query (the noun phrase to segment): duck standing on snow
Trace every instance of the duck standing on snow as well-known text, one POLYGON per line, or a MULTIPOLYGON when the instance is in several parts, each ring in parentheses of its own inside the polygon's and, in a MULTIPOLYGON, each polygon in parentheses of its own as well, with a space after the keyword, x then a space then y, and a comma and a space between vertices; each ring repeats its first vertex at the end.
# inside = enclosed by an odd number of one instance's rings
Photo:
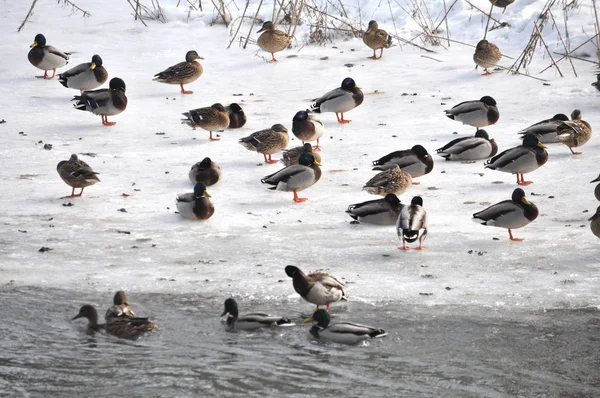
POLYGON ((483 225, 494 226, 508 229, 510 240, 517 241, 522 241, 523 239, 513 237, 511 230, 523 227, 527 225, 538 217, 539 212, 537 206, 526 199, 524 191, 518 188, 513 191, 512 200, 506 200, 493 205, 484 210, 473 214, 473 221, 483 225))
POLYGON ((317 153, 313 151, 313 147, 310 143, 306 143, 302 146, 291 148, 283 152, 281 162, 286 166, 290 166, 294 164, 298 164, 300 158, 304 153, 308 153, 312 155, 317 163, 321 164, 321 156, 317 153))
POLYGON ((194 109, 184 113, 182 113, 186 118, 182 120, 182 124, 186 124, 194 129, 199 127, 210 132, 210 140, 215 141, 220 140, 220 138, 213 138, 212 133, 214 131, 222 131, 227 128, 228 128, 230 123, 229 114, 226 108, 221 103, 216 103, 209 107, 207 107, 194 109))
POLYGON ((218 164, 210 159, 209 157, 205 157, 202 161, 197 163, 193 165, 188 174, 189 178, 193 183, 197 183, 202 182, 207 186, 211 186, 215 184, 220 180, 221 176, 221 170, 218 164))
POLYGON ((598 207, 596 213, 588 220, 591 221, 590 227, 593 233, 596 237, 600 238, 600 207, 598 207))
POLYGON ((305 300, 316 305, 317 311, 321 305, 326 305, 326 312, 330 310, 331 303, 344 300, 348 301, 344 291, 345 286, 335 278, 329 274, 324 272, 315 272, 308 275, 298 268, 289 264, 285 269, 286 274, 293 279, 293 286, 295 291, 305 300))
POLYGON ((116 122, 109 122, 106 116, 113 116, 119 114, 125 110, 127 106, 127 98, 125 93, 126 89, 125 82, 119 78, 111 78, 109 85, 109 89, 103 89, 88 91, 84 91, 81 95, 73 97, 72 101, 77 101, 74 105, 75 109, 91 112, 96 115, 101 115, 103 125, 108 126, 116 125, 116 122))
POLYGON ((243 110, 238 103, 231 103, 226 109, 228 110, 228 114, 230 121, 229 128, 235 129, 240 128, 244 126, 247 120, 247 118, 243 110))
POLYGON ((568 121, 569 119, 566 115, 562 114, 555 114, 552 118, 541 121, 530 126, 522 130, 518 133, 522 136, 529 134, 536 136, 540 142, 545 143, 551 143, 558 142, 557 130, 559 125, 564 121, 568 121))
POLYGON ((459 121, 463 123, 474 127, 478 130, 482 127, 495 124, 499 119, 499 113, 496 102, 491 96, 485 96, 478 100, 468 101, 460 103, 452 108, 444 111, 447 117, 453 120, 459 121))
MULTIPOLYGON (((387 170, 393 167, 394 165, 398 165, 400 169, 410 174, 412 178, 423 176, 431 172, 435 163, 424 147, 420 145, 414 145, 411 149, 398 151, 393 152, 373 162, 374 167, 373 170, 387 170)), ((412 183, 416 185, 420 183, 416 182, 412 183)))
POLYGON ((403 246, 398 248, 405 251, 410 249, 406 246, 406 242, 412 243, 419 239, 419 246, 415 250, 422 250, 426 248, 422 244, 428 232, 428 220, 427 213, 423 207, 423 199, 419 196, 415 196, 412 200, 410 206, 404 206, 397 220, 396 225, 397 235, 402 241, 403 246), (423 230, 421 234, 419 232, 423 230))
POLYGON ((275 124, 270 128, 252 133, 250 136, 241 138, 238 142, 247 149, 253 151, 263 154, 265 163, 272 164, 279 161, 271 158, 272 154, 279 152, 286 148, 289 143, 289 137, 287 129, 282 124, 275 124))
POLYGON ((172 66, 163 71, 156 74, 153 80, 161 83, 174 84, 180 85, 181 93, 186 94, 192 94, 194 91, 188 91, 184 89, 184 84, 188 84, 193 82, 201 76, 203 72, 203 68, 201 64, 195 60, 202 59, 195 50, 191 50, 186 53, 185 61, 172 66))
POLYGON ((57 171, 62 180, 68 185, 72 187, 72 191, 71 195, 62 198, 72 198, 81 196, 85 187, 93 185, 101 180, 97 177, 97 172, 93 171, 91 167, 84 161, 79 159, 76 154, 72 154, 69 160, 60 161, 57 165, 57 171), (75 195, 75 188, 81 188, 80 194, 75 195))
POLYGON ((320 340, 331 342, 346 344, 356 344, 360 342, 374 338, 379 338, 387 336, 387 332, 385 330, 365 325, 347 322, 343 322, 330 324, 330 314, 321 308, 313 313, 312 319, 317 322, 309 331, 312 336, 320 340))
POLYGON ((313 155, 309 153, 305 153, 300 156, 299 163, 286 167, 271 175, 265 177, 260 181, 266 184, 275 185, 268 189, 289 192, 293 192, 294 196, 294 202, 303 202, 309 199, 298 197, 297 192, 298 192, 310 187, 320 180, 321 174, 320 164, 315 159, 313 155))
POLYGON ((591 126, 587 121, 581 120, 581 111, 577 109, 572 112, 571 116, 572 120, 570 121, 564 121, 559 124, 557 130, 557 136, 559 141, 568 146, 573 155, 578 155, 583 152, 576 152, 571 148, 582 146, 592 137, 592 130, 591 126))
POLYGON ((210 218, 214 213, 214 206, 209 198, 211 197, 206 190, 206 185, 199 181, 194 187, 194 192, 192 193, 181 194, 177 196, 176 201, 177 210, 182 217, 193 220, 205 220, 210 218))
POLYGON ((102 59, 98 54, 94 54, 90 62, 80 64, 58 75, 58 80, 64 87, 78 89, 79 89, 82 95, 83 91, 92 90, 101 86, 108 78, 108 73, 104 67, 102 59))
POLYGON ((312 101, 315 101, 311 106, 311 111, 318 113, 335 112, 338 122, 343 124, 351 122, 351 120, 344 119, 344 113, 353 109, 362 104, 364 96, 361 90, 352 78, 345 78, 342 82, 341 86, 312 101), (341 113, 341 117, 337 115, 341 113))
POLYGON ((400 169, 398 165, 394 164, 390 169, 381 172, 377 174, 366 183, 362 189, 371 194, 384 196, 390 193, 393 193, 399 195, 405 192, 412 184, 412 178, 410 174, 400 169))
POLYGON ((42 34, 37 34, 35 37, 34 42, 30 47, 31 49, 28 54, 28 61, 34 66, 44 71, 44 75, 35 77, 47 79, 53 79, 55 76, 56 69, 64 66, 68 63, 69 53, 64 53, 52 46, 46 44, 46 37, 42 34), (47 71, 49 70, 53 70, 53 76, 48 76, 47 71))
POLYGON ((224 304, 225 309, 221 316, 222 317, 227 315, 226 323, 229 329, 234 330, 254 330, 262 328, 270 328, 282 326, 292 326, 294 325, 289 318, 261 313, 253 313, 245 314, 240 316, 237 303, 233 298, 227 298, 224 304))
POLYGON ((378 225, 395 225, 403 206, 396 195, 390 193, 383 198, 350 205, 346 213, 355 220, 362 223, 366 223, 378 225))
POLYGON ((498 151, 498 147, 494 139, 490 139, 488 134, 485 130, 481 129, 476 132, 474 137, 464 137, 453 140, 441 148, 437 149, 436 152, 438 155, 443 157, 447 160, 455 160, 466 161, 486 159, 495 155, 498 151))
POLYGON ((599 201, 600 201, 600 174, 597 178, 589 182, 592 183, 599 182, 599 184, 597 184, 594 190, 594 194, 596 199, 599 201))
POLYGON ((548 152, 544 149, 546 148, 533 134, 524 136, 522 145, 506 150, 485 162, 485 168, 509 173, 517 175, 517 185, 529 185, 533 181, 524 181, 524 174, 536 170, 547 162, 548 158, 548 152))
POLYGON ((369 47, 373 50, 373 56, 367 57, 376 60, 382 58, 383 48, 390 48, 392 44, 392 39, 390 35, 384 30, 378 28, 378 24, 375 20, 371 20, 368 25, 367 30, 363 36, 363 42, 369 47), (376 55, 376 50, 381 49, 379 58, 376 55))
POLYGON ((491 68, 497 65, 500 60, 502 56, 500 50, 495 44, 491 43, 486 40, 481 40, 477 44, 473 59, 476 64, 476 68, 479 66, 484 69, 483 75, 489 75, 492 73, 488 71, 488 68, 491 68))
POLYGON ((258 46, 263 50, 272 54, 272 59, 268 62, 279 62, 274 58, 274 53, 279 52, 289 47, 292 41, 292 37, 280 30, 276 30, 274 24, 270 21, 266 21, 256 33, 262 33, 257 40, 258 46))
POLYGON ((304 143, 307 142, 316 141, 317 145, 314 147, 313 151, 317 152, 321 150, 319 144, 319 140, 322 136, 324 131, 323 123, 314 116, 308 113, 308 111, 298 111, 293 118, 292 130, 293 134, 304 143))

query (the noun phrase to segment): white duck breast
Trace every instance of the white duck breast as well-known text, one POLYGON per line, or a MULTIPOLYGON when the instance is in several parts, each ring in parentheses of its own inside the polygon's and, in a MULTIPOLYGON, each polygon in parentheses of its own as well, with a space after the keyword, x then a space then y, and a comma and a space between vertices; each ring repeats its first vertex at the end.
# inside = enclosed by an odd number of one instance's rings
POLYGON ((480 224, 505 228, 512 229, 517 229, 525 226, 532 221, 525 217, 523 208, 516 206, 514 202, 510 200, 506 200, 498 203, 478 213, 474 216, 473 221, 480 224))
POLYGON ((316 100, 316 103, 321 103, 320 108, 320 112, 329 112, 344 113, 349 111, 355 108, 356 104, 351 92, 345 90, 341 88, 336 88, 316 100))
POLYGON ((535 152, 526 147, 519 146, 508 150, 498 155, 490 161, 490 163, 486 165, 487 168, 494 169, 499 168, 500 171, 516 174, 516 173, 525 174, 536 170, 540 167, 535 152))
POLYGON ((449 160, 479 160, 488 158, 492 154, 493 148, 490 141, 479 137, 465 137, 453 141, 444 147, 436 151, 441 156, 446 158, 449 160))
POLYGON ((47 46, 43 48, 44 52, 44 56, 42 60, 36 67, 43 70, 50 70, 64 66, 68 63, 68 55, 64 53, 52 46, 47 46))
POLYGON ((310 331, 313 336, 325 341, 347 344, 356 344, 366 340, 387 336, 387 333, 383 330, 365 325, 343 322, 345 323, 337 323, 329 325, 328 327, 323 329, 314 324, 310 331))
POLYGON ((321 282, 316 282, 312 288, 308 292, 305 299, 309 302, 313 303, 317 305, 325 305, 332 302, 340 301, 344 296, 344 292, 339 287, 339 282, 338 282, 332 278, 331 285, 325 280, 321 282))
POLYGON ((196 199, 194 193, 185 193, 187 194, 182 194, 177 197, 176 205, 177 209, 181 216, 187 219, 191 219, 196 220, 198 218, 194 212, 194 208, 196 199))

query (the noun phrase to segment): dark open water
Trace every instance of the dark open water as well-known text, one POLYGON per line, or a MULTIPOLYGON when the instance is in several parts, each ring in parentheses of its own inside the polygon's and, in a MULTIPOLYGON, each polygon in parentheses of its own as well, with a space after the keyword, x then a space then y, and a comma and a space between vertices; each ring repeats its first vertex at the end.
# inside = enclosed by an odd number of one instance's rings
POLYGON ((62 290, 3 286, 0 290, 1 316, 0 325, 0 396, 184 397, 189 396, 319 396, 478 397, 600 397, 600 312, 595 309, 564 309, 545 311, 514 312, 472 307, 411 307, 395 302, 379 303, 375 306, 354 302, 345 307, 333 308, 334 320, 351 320, 386 328, 389 337, 360 346, 325 345, 312 341, 301 318, 311 310, 307 303, 258 302, 239 298, 240 311, 262 310, 291 316, 299 325, 274 332, 227 333, 219 321, 223 298, 195 295, 130 294, 130 300, 138 316, 151 315, 162 328, 160 332, 137 341, 125 341, 101 334, 89 335, 83 323, 70 321, 84 302, 96 305, 102 316, 113 294, 89 295, 62 290))

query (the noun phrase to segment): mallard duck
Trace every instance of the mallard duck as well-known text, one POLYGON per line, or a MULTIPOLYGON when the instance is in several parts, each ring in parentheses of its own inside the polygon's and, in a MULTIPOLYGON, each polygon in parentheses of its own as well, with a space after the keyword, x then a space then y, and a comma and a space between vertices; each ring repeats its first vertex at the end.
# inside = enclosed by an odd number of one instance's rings
POLYGON ((198 162, 192 166, 189 172, 189 178, 193 183, 197 183, 202 182, 207 186, 211 186, 217 183, 220 179, 222 175, 219 165, 208 157, 206 157, 200 162, 198 162))
POLYGON ((317 145, 312 150, 317 152, 320 151, 319 140, 322 136, 324 131, 323 123, 313 115, 308 113, 308 111, 300 111, 295 114, 293 120, 292 131, 295 136, 302 141, 303 145, 306 142, 317 141, 317 145))
POLYGON ((557 128, 557 136, 559 141, 568 146, 573 155, 578 155, 583 152, 576 152, 571 148, 582 146, 592 137, 592 129, 589 123, 581 119, 581 111, 577 109, 571 113, 571 121, 564 121, 559 124, 557 128))
POLYGON ((64 66, 68 63, 69 53, 64 53, 52 46, 47 45, 45 36, 42 34, 37 34, 35 37, 34 42, 30 47, 31 49, 28 54, 28 61, 34 66, 44 71, 44 75, 35 77, 47 79, 53 79, 55 76, 56 69, 64 66), (53 70, 53 76, 48 76, 47 71, 49 70, 53 70))
POLYGON ((289 142, 289 137, 287 129, 282 124, 274 124, 271 128, 258 131, 251 134, 250 136, 241 138, 239 142, 242 146, 251 151, 255 151, 259 153, 263 154, 265 162, 269 164, 276 163, 280 160, 270 158, 274 154, 286 148, 289 142))
POLYGON ((127 299, 125 291, 121 290, 116 292, 113 298, 113 306, 109 307, 105 315, 105 320, 115 317, 123 316, 136 318, 135 314, 131 308, 129 303, 127 299))
POLYGON ((158 329, 158 326, 147 318, 143 318, 124 316, 110 316, 105 324, 98 324, 98 314, 94 307, 90 305, 84 305, 73 319, 73 320, 84 317, 88 319, 89 325, 88 323, 89 328, 95 331, 99 331, 103 329, 109 334, 113 335, 120 338, 131 339, 136 339, 149 332, 158 329))
POLYGON ((299 159, 299 163, 286 167, 271 175, 265 177, 260 181, 274 186, 268 189, 288 192, 292 191, 294 195, 294 202, 303 202, 309 199, 298 197, 297 192, 298 192, 310 187, 320 180, 321 174, 320 164, 316 160, 312 153, 303 153, 299 159))
POLYGON ((91 62, 80 64, 58 75, 58 80, 64 87, 69 88, 79 89, 82 95, 84 90, 92 90, 102 85, 108 78, 108 73, 104 67, 102 59, 97 53, 92 58, 91 62))
POLYGON ((516 0, 490 0, 491 4, 497 7, 504 8, 503 12, 503 14, 506 8, 506 7, 513 3, 516 0))
MULTIPOLYGON (((387 170, 393 167, 394 165, 398 165, 400 169, 410 174, 413 179, 427 174, 431 172, 434 166, 434 162, 432 158, 424 147, 420 145, 414 145, 411 149, 398 151, 393 152, 373 162, 374 167, 373 170, 387 170)), ((416 182, 412 183, 416 185, 420 183, 416 182)))
MULTIPOLYGON (((596 186, 594 192, 595 198, 600 201, 600 183, 597 185, 596 186)), ((591 183, 600 182, 600 174, 597 178, 589 182, 591 183)))
POLYGON ((543 144, 533 135, 525 135, 523 139, 522 145, 506 150, 488 160, 484 163, 486 168, 509 173, 517 175, 517 185, 529 185, 533 181, 524 181, 524 174, 536 170, 547 162, 548 158, 548 154, 543 144))
POLYGON ((384 196, 390 193, 393 193, 399 195, 405 192, 412 184, 412 178, 410 174, 400 169, 398 165, 394 164, 390 169, 380 172, 368 181, 362 189, 371 194, 384 196))
POLYGON ((346 322, 342 322, 330 324, 330 316, 328 312, 322 309, 315 311, 312 317, 317 323, 311 327, 309 331, 312 336, 323 341, 347 344, 356 344, 374 338, 379 338, 387 336, 386 330, 360 324, 346 322))
POLYGON ((243 110, 238 103, 231 103, 226 109, 228 110, 228 114, 230 121, 229 128, 240 128, 244 126, 247 120, 247 118, 243 110))
POLYGON ((364 96, 361 90, 352 78, 345 78, 342 82, 341 86, 328 92, 319 98, 313 100, 314 102, 311 106, 311 111, 317 113, 334 112, 339 123, 345 124, 351 122, 351 120, 344 119, 344 113, 353 109, 362 104, 364 96), (338 114, 339 112, 341 115, 341 119, 338 114))
POLYGON ((600 207, 598 207, 596 213, 588 220, 591 221, 590 227, 593 233, 596 237, 600 238, 600 207))
POLYGON ((443 157, 447 160, 456 160, 465 161, 485 159, 496 155, 498 151, 498 147, 494 139, 490 139, 488 133, 483 129, 477 131, 474 137, 464 137, 453 140, 443 147, 436 150, 437 154, 443 157))
POLYGON ((491 96, 485 96, 478 100, 468 101, 460 103, 452 108, 444 111, 447 117, 453 120, 459 121, 463 123, 474 127, 478 130, 482 127, 495 124, 499 118, 499 113, 496 102, 491 96))
POLYGON ((345 286, 335 278, 329 274, 324 272, 315 272, 308 275, 298 268, 289 264, 285 269, 286 274, 293 279, 293 286, 296 292, 305 300, 316 305, 317 311, 321 305, 326 305, 326 312, 330 310, 331 303, 344 300, 348 301, 344 291, 345 286))
POLYGON ((214 213, 214 206, 209 198, 211 197, 206 190, 206 185, 202 182, 198 182, 194 187, 194 193, 188 193, 177 195, 176 202, 177 210, 182 217, 193 220, 205 220, 210 218, 214 213))
POLYGON ((188 84, 193 82, 201 76, 203 72, 203 66, 195 60, 199 59, 203 59, 196 51, 192 50, 186 53, 185 62, 181 62, 168 68, 165 70, 154 75, 153 81, 157 81, 163 83, 180 85, 181 91, 184 94, 192 94, 193 91, 184 90, 184 84, 188 84))
POLYGON ((367 57, 376 60, 382 58, 383 48, 390 48, 392 44, 392 37, 384 30, 378 28, 378 24, 375 20, 371 20, 368 25, 367 30, 363 36, 363 42, 369 47, 373 50, 373 56, 367 57), (381 49, 379 58, 376 55, 376 50, 381 49))
POLYGON ((294 325, 289 318, 261 313, 252 313, 241 315, 239 315, 237 302, 232 298, 225 299, 224 307, 225 307, 224 311, 221 315, 221 317, 227 315, 226 323, 229 329, 246 330, 254 330, 262 328, 267 328, 283 326, 292 326, 294 325))
POLYGON ((103 89, 88 91, 84 91, 81 95, 73 97, 72 101, 77 101, 74 105, 75 109, 91 112, 96 115, 101 115, 103 125, 108 126, 116 125, 116 122, 109 122, 106 116, 113 116, 119 114, 125 110, 127 106, 126 88, 125 83, 121 78, 111 78, 109 85, 109 89, 103 89))
POLYGON ((600 74, 596 74, 596 78, 597 80, 591 84, 593 86, 598 90, 600 91, 600 74))
POLYGON ((530 126, 522 130, 518 134, 523 136, 529 134, 536 136, 540 142, 545 143, 549 143, 558 142, 557 129, 560 124, 564 121, 568 121, 569 119, 566 115, 562 114, 555 114, 552 118, 541 121, 530 126))
POLYGON ((263 50, 272 54, 272 59, 268 62, 277 62, 274 56, 274 53, 282 51, 290 46, 293 38, 280 30, 276 30, 274 24, 270 21, 263 22, 263 24, 261 29, 255 33, 263 33, 258 37, 257 42, 258 46, 263 50))
POLYGON ((523 190, 517 187, 512 194, 512 200, 506 200, 495 204, 479 212, 473 214, 473 221, 483 225, 494 226, 508 229, 510 240, 517 241, 522 241, 523 239, 513 237, 511 230, 523 227, 536 219, 539 213, 538 209, 534 203, 528 201, 523 190))
POLYGON ((69 160, 60 161, 57 165, 57 171, 62 180, 68 185, 72 187, 72 192, 70 196, 66 196, 62 198, 72 198, 81 196, 85 187, 93 185, 101 180, 97 176, 97 172, 93 171, 91 167, 84 161, 79 159, 76 154, 72 154, 69 160), (81 188, 80 194, 75 195, 75 188, 81 188))
POLYGON ((282 153, 282 157, 281 162, 286 166, 290 166, 296 164, 298 164, 300 156, 305 153, 309 153, 312 154, 314 158, 317 163, 321 163, 321 156, 317 153, 313 152, 313 148, 310 143, 306 143, 302 146, 296 147, 286 150, 282 153))
POLYGON ((477 45, 473 57, 474 62, 476 63, 476 68, 481 66, 484 70, 483 75, 489 75, 492 73, 488 71, 488 68, 491 68, 497 65, 500 60, 502 55, 499 49, 495 44, 491 43, 486 40, 480 40, 477 45))
POLYGON ((209 107, 200 108, 191 110, 182 114, 187 118, 182 120, 182 124, 186 124, 193 128, 199 127, 210 132, 210 140, 216 141, 221 139, 219 138, 213 138, 212 133, 214 131, 222 131, 228 127, 230 123, 229 115, 227 110, 221 103, 216 103, 209 107))
POLYGON ((350 205, 346 213, 355 220, 359 222, 380 225, 395 225, 403 206, 398 198, 395 194, 390 193, 383 198, 350 205))
POLYGON ((419 239, 419 246, 415 250, 421 250, 426 249, 422 244, 428 232, 428 218, 427 213, 423 207, 423 199, 419 196, 415 196, 411 201, 411 205, 403 207, 396 223, 396 229, 398 237, 402 240, 402 247, 398 248, 405 251, 410 249, 406 246, 406 242, 412 243, 419 239), (423 232, 420 234, 421 229, 423 232))

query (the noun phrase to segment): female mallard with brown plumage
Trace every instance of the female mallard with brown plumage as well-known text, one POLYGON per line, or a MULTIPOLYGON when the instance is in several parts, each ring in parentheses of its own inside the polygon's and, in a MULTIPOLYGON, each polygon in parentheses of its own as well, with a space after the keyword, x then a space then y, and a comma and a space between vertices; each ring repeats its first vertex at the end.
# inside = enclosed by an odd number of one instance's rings
POLYGON ((392 44, 392 39, 390 35, 384 30, 378 28, 378 24, 375 20, 371 20, 368 25, 367 30, 363 36, 363 42, 369 47, 373 50, 373 56, 367 57, 375 60, 382 58, 383 48, 390 48, 392 44), (376 56, 376 52, 377 48, 381 50, 379 58, 376 56))
POLYGON ((367 182, 363 188, 366 191, 371 194, 384 196, 390 193, 393 193, 399 195, 405 192, 412 184, 412 178, 410 174, 400 169, 398 165, 394 164, 390 169, 381 172, 377 174, 367 182))
POLYGON ((76 154, 72 154, 69 160, 60 161, 57 165, 57 171, 62 180, 68 185, 72 187, 72 192, 70 196, 66 196, 62 198, 80 197, 85 187, 93 185, 101 180, 97 177, 97 172, 93 171, 91 167, 84 161, 79 159, 76 154), (75 188, 81 188, 80 194, 75 195, 75 188))
POLYGON ((480 40, 477 45, 473 57, 473 59, 477 66, 482 67, 484 71, 483 75, 489 75, 492 73, 488 71, 488 68, 491 68, 497 65, 500 60, 502 56, 500 50, 495 44, 491 43, 486 40, 480 40))
POLYGON ((317 163, 321 163, 321 157, 318 153, 314 152, 311 144, 307 142, 302 146, 292 148, 283 152, 281 162, 286 166, 290 166, 294 164, 298 164, 300 156, 305 153, 310 153, 314 158, 317 163))
POLYGON ((319 146, 319 140, 322 136, 324 131, 323 123, 307 111, 302 110, 296 113, 293 119, 292 130, 293 134, 304 143, 307 142, 316 141, 317 145, 313 149, 313 151, 317 152, 321 150, 319 146))
POLYGON ((244 126, 247 120, 247 118, 243 110, 238 103, 231 103, 227 108, 230 121, 229 128, 240 128, 244 126))
POLYGON ((570 121, 564 121, 559 124, 557 128, 557 137, 559 141, 568 146, 573 155, 578 155, 583 152, 576 152, 571 148, 582 146, 592 137, 592 130, 591 126, 587 121, 581 120, 581 111, 577 109, 572 112, 570 121))
POLYGON ((88 91, 84 91, 81 95, 73 97, 72 101, 77 101, 74 105, 74 109, 91 112, 96 115, 101 115, 103 125, 108 126, 116 125, 116 122, 109 122, 106 116, 113 116, 119 114, 125 110, 127 106, 126 88, 125 83, 121 78, 111 78, 109 85, 109 89, 103 89, 88 91))
POLYGON ((188 175, 190 180, 194 183, 203 182, 206 186, 210 186, 216 184, 220 179, 222 174, 219 165, 208 157, 205 157, 202 161, 197 163, 193 165, 188 175))
POLYGON ((113 335, 120 338, 131 339, 136 339, 151 331, 158 329, 158 326, 147 318, 130 317, 125 315, 119 316, 115 313, 107 314, 107 319, 105 324, 98 324, 98 314, 95 308, 88 304, 81 307, 79 312, 73 319, 84 318, 88 318, 88 327, 95 331, 105 330, 109 334, 113 335))
POLYGON ((79 89, 81 93, 87 90, 92 90, 102 85, 108 78, 108 73, 104 67, 102 59, 97 53, 92 58, 91 62, 80 64, 69 70, 58 75, 59 82, 65 87, 70 88, 79 89))
POLYGON ((276 30, 274 25, 270 20, 263 23, 261 30, 257 30, 257 34, 262 32, 257 41, 258 46, 263 50, 272 53, 272 59, 268 62, 277 62, 274 56, 274 53, 279 52, 289 47, 292 41, 292 37, 280 30, 276 30))
POLYGON ((69 53, 65 53, 52 46, 46 44, 46 37, 42 34, 37 34, 35 37, 34 42, 30 47, 31 49, 28 54, 28 61, 34 66, 44 71, 44 76, 35 76, 38 78, 53 79, 55 76, 56 69, 66 65, 68 63, 69 53), (53 76, 48 76, 47 71, 49 70, 53 70, 53 76))
POLYGON ((278 163, 278 159, 272 159, 271 156, 276 153, 286 148, 289 143, 289 137, 287 129, 282 124, 274 124, 271 128, 258 131, 253 133, 250 136, 239 139, 239 143, 247 149, 253 151, 263 154, 265 162, 269 164, 278 163))
POLYGON ((203 66, 195 60, 202 59, 195 50, 191 50, 186 53, 185 61, 172 66, 163 71, 156 74, 154 80, 163 83, 180 85, 182 94, 191 94, 194 92, 192 91, 185 90, 183 85, 193 82, 201 76, 203 72, 203 66))
POLYGON ((213 138, 212 131, 222 131, 228 127, 230 123, 229 114, 226 108, 221 103, 216 103, 209 107, 194 109, 184 113, 182 113, 186 118, 182 120, 182 124, 186 124, 193 128, 199 127, 210 132, 210 140, 215 141, 221 138, 213 138))
POLYGON ((315 272, 307 275, 297 267, 288 264, 285 269, 286 274, 293 279, 293 286, 295 291, 305 300, 316 305, 318 310, 320 306, 325 305, 328 312, 332 303, 343 300, 347 300, 344 290, 345 286, 335 278, 326 272, 315 272))

